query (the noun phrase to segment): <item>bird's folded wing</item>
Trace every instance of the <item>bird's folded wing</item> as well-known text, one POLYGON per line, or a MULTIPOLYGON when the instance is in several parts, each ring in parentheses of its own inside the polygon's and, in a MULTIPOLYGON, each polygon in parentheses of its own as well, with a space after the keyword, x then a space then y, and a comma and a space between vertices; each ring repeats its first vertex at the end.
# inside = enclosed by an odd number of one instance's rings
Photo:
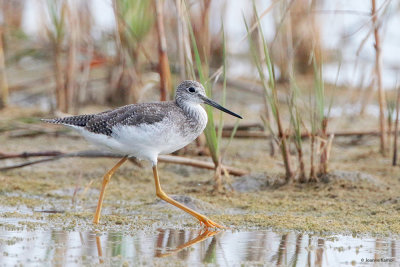
POLYGON ((104 112, 96 115, 86 124, 85 129, 93 133, 103 134, 111 137, 112 133, 113 127, 118 126, 136 126, 144 123, 147 124, 152 124, 163 120, 167 114, 168 110, 166 106, 159 103, 145 103, 141 104, 137 104, 124 106, 117 109, 104 112))

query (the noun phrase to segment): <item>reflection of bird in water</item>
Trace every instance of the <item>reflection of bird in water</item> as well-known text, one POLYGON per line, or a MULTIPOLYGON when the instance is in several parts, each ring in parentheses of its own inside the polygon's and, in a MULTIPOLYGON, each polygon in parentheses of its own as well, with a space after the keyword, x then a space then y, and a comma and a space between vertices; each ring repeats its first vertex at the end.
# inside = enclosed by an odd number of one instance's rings
POLYGON ((96 235, 96 245, 99 259, 99 263, 101 264, 104 263, 103 256, 102 248, 101 245, 101 241, 100 236, 96 235))
MULTIPOLYGON (((182 250, 189 247, 202 242, 210 237, 211 237, 219 233, 221 231, 210 231, 206 229, 205 231, 201 232, 194 238, 178 246, 174 249, 170 250, 166 253, 161 253, 161 252, 163 248, 161 247, 157 247, 157 250, 155 256, 160 258, 163 257, 167 257, 172 255, 173 254, 177 253, 182 250)), ((169 249, 171 248, 166 248, 169 249)))
POLYGON ((162 199, 190 214, 207 227, 225 228, 201 214, 170 198, 161 188, 157 168, 157 159, 159 154, 168 154, 184 147, 197 138, 203 131, 207 123, 207 113, 200 104, 207 104, 212 106, 236 117, 241 118, 240 116, 228 110, 206 97, 205 91, 202 85, 195 81, 184 81, 177 87, 175 100, 167 102, 146 103, 129 105, 97 114, 76 116, 46 120, 47 122, 61 124, 74 128, 88 140, 104 149, 120 154, 124 156, 115 166, 104 175, 102 187, 93 223, 99 223, 105 189, 112 175, 129 157, 134 157, 147 160, 152 163, 156 189, 156 195, 162 199))
MULTIPOLYGON (((194 238, 178 246, 174 249, 170 250, 166 253, 161 253, 161 251, 165 249, 164 247, 161 247, 157 244, 156 248, 155 257, 161 258, 170 256, 186 248, 190 247, 194 245, 202 242, 210 237, 211 237, 219 233, 221 231, 210 231, 207 229, 203 231, 202 231, 194 238)), ((103 250, 102 248, 100 236, 96 236, 96 245, 100 264, 104 263, 103 254, 103 250)), ((159 236, 163 241, 164 237, 165 231, 163 230, 159 232, 159 236)), ((167 246, 166 249, 171 249, 167 246)), ((173 233, 169 233, 170 235, 173 233)))

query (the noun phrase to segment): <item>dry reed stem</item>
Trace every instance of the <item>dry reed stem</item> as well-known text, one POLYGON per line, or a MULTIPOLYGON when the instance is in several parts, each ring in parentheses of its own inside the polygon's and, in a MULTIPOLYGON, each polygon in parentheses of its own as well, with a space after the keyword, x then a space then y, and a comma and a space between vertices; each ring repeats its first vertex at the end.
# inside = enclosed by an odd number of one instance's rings
POLYGON ((92 40, 89 36, 86 42, 87 50, 86 52, 87 60, 85 60, 80 64, 81 72, 80 78, 77 82, 77 91, 73 100, 75 103, 75 107, 74 105, 75 110, 72 111, 77 114, 80 107, 80 101, 79 94, 80 96, 80 91, 85 91, 90 80, 91 68, 92 61, 94 57, 94 46, 92 40))
MULTIPOLYGON (((320 25, 317 20, 315 13, 311 12, 319 3, 315 0, 310 1, 306 0, 290 0, 286 7, 281 20, 276 27, 279 29, 290 23, 292 31, 291 35, 293 48, 292 47, 294 69, 303 74, 312 73, 312 64, 309 64, 311 52, 315 54, 317 60, 321 60, 320 49, 313 49, 317 47, 321 47, 320 29, 320 25), (300 16, 290 16, 294 13, 304 13, 300 16)), ((287 53, 278 48, 276 51, 282 54, 283 60, 289 60, 287 53)), ((281 80, 285 80, 286 76, 288 76, 287 70, 282 69, 282 76, 281 80)), ((275 36, 274 40, 278 38, 279 30, 275 36)), ((290 47, 284 46, 290 53, 290 47)), ((275 46, 275 40, 271 43, 275 46)), ((285 67, 283 62, 282 66, 285 67)))
MULTIPOLYGON (((276 4, 281 0, 276 0, 269 5, 259 16, 259 18, 260 20, 272 10, 275 5, 276 4)), ((248 37, 254 30, 258 28, 258 22, 254 22, 252 26, 249 29, 248 34, 247 32, 245 36, 238 42, 242 42, 245 41, 248 37)))
POLYGON ((0 26, 0 109, 6 106, 7 106, 9 91, 6 73, 5 61, 4 52, 3 40, 4 36, 4 26, 0 26))
MULTIPOLYGON (((9 154, 0 152, 0 160, 12 158, 19 158, 40 157, 49 156, 46 158, 34 161, 30 161, 19 164, 14 165, 0 168, 0 171, 3 171, 11 169, 19 168, 35 164, 57 160, 63 158, 79 157, 86 158, 98 158, 102 157, 109 158, 121 158, 121 155, 105 152, 88 150, 86 151, 81 151, 69 153, 65 153, 58 151, 49 151, 29 152, 25 152, 17 154, 9 154)), ((193 159, 177 156, 169 155, 160 155, 158 158, 158 162, 177 164, 189 166, 211 170, 215 170, 215 163, 209 162, 193 159)), ((241 176, 250 173, 247 171, 224 165, 220 165, 220 170, 223 175, 224 169, 230 174, 236 176, 241 176)))
MULTIPOLYGON (((291 166, 289 149, 288 148, 287 137, 282 125, 278 96, 277 90, 275 84, 275 78, 272 65, 269 57, 269 53, 262 35, 262 27, 259 26, 259 35, 262 39, 263 50, 261 55, 265 56, 264 60, 268 60, 271 66, 268 67, 269 79, 268 85, 264 84, 264 98, 268 98, 264 101, 271 103, 271 108, 274 112, 275 123, 276 123, 278 134, 278 145, 281 152, 285 170, 285 182, 289 183, 293 181, 293 172, 291 166), (267 88, 270 88, 271 92, 270 96, 268 95, 267 88)), ((257 23, 260 24, 260 21, 258 16, 256 10, 254 10, 255 14, 257 17, 257 23)), ((262 78, 263 82, 266 81, 262 78)), ((261 79, 261 72, 260 74, 259 74, 261 79)))
POLYGON ((65 83, 64 87, 66 98, 66 112, 70 112, 72 109, 76 110, 77 105, 76 101, 77 95, 76 76, 77 68, 77 55, 78 45, 79 27, 79 23, 77 15, 77 4, 70 3, 67 10, 67 18, 69 26, 69 38, 68 55, 67 62, 65 83))
POLYGON ((118 0, 113 0, 113 7, 116 24, 116 31, 115 31, 117 47, 117 60, 116 65, 122 65, 122 70, 116 73, 118 74, 113 81, 116 87, 110 98, 112 100, 121 101, 125 103, 137 103, 140 99, 142 92, 141 90, 143 86, 141 71, 142 64, 139 57, 141 51, 148 59, 148 55, 145 51, 141 43, 144 40, 138 40, 136 36, 133 42, 130 37, 134 36, 132 26, 128 24, 124 17, 123 8, 118 0), (129 58, 132 63, 133 67, 129 63, 129 58))
POLYGON ((328 136, 327 134, 328 118, 326 118, 326 117, 322 119, 321 126, 321 130, 320 137, 326 142, 321 142, 320 149, 321 149, 320 162, 319 170, 318 175, 323 175, 327 174, 327 163, 328 159, 327 142, 328 136))
POLYGON ((285 182, 288 183, 292 181, 293 179, 293 172, 291 168, 290 157, 290 155, 287 142, 287 137, 283 129, 279 110, 277 93, 276 88, 272 90, 273 100, 275 102, 276 108, 275 110, 276 114, 276 122, 278 130, 278 136, 280 141, 280 145, 281 151, 283 158, 285 170, 285 182))
MULTIPOLYGON (((379 136, 380 134, 380 130, 369 130, 365 131, 343 131, 327 133, 327 137, 333 134, 338 137, 360 136, 379 136)), ((263 131, 257 130, 258 131, 252 130, 249 131, 245 130, 238 130, 235 135, 235 138, 241 138, 262 139, 273 138, 273 136, 267 134, 263 131)), ((304 139, 310 138, 311 134, 307 132, 303 132, 302 134, 301 132, 301 138, 304 139)), ((222 136, 225 137, 229 138, 231 134, 231 130, 224 130, 222 136)), ((397 131, 392 131, 392 135, 393 134, 397 131)), ((396 132, 399 134, 400 129, 396 132)))
POLYGON ((377 16, 376 11, 376 0, 372 0, 372 13, 371 13, 374 30, 375 43, 374 48, 375 46, 375 71, 377 79, 377 86, 379 97, 379 109, 380 129, 381 133, 380 138, 380 150, 383 156, 386 154, 386 150, 385 127, 385 121, 384 108, 386 107, 386 103, 385 96, 382 85, 382 65, 381 50, 381 46, 379 30, 379 25, 377 16))
POLYGON ((160 101, 166 101, 171 90, 171 73, 167 53, 167 44, 165 35, 163 13, 163 8, 164 0, 154 0, 155 4, 156 11, 157 31, 158 42, 159 62, 160 87, 160 101))
MULTIPOLYGON (((326 164, 328 164, 330 158, 330 154, 332 146, 333 140, 335 136, 335 134, 330 134, 328 140, 326 148, 326 164)), ((328 165, 326 165, 326 170, 328 170, 328 165)))
POLYGON ((182 0, 176 0, 175 2, 177 10, 177 22, 178 30, 177 28, 178 36, 178 40, 177 38, 178 46, 179 63, 180 67, 179 68, 180 80, 185 80, 185 62, 184 41, 184 26, 185 22, 184 21, 184 16, 185 18, 182 8, 182 0))
MULTIPOLYGON (((265 117, 266 123, 271 123, 272 120, 271 115, 271 108, 268 100, 265 96, 264 99, 265 113, 265 117)), ((256 34, 256 38, 258 46, 258 50, 259 55, 264 55, 262 38, 260 34, 260 30, 253 33, 256 34)), ((275 143, 273 139, 271 138, 269 142, 270 152, 270 156, 272 157, 274 156, 276 152, 275 147, 275 143)), ((267 69, 267 67, 264 59, 261 60, 261 65, 263 69, 267 69)), ((254 23, 258 23, 257 17, 254 15, 253 17, 256 22, 254 23)), ((270 130, 271 134, 273 134, 272 130, 271 132, 270 130)), ((272 4, 271 7, 273 6, 272 4)))
POLYGON ((280 143, 281 141, 281 149, 283 156, 284 160, 285 174, 285 182, 288 183, 292 181, 293 179, 293 172, 291 168, 290 158, 290 154, 289 151, 286 137, 284 133, 283 132, 282 136, 280 132, 281 137, 279 138, 281 138, 280 143))
POLYGON ((299 182, 302 183, 306 183, 307 181, 307 179, 305 171, 305 166, 303 156, 303 152, 301 147, 297 144, 296 143, 296 148, 298 153, 299 169, 300 170, 299 177, 299 182))
POLYGON ((223 185, 222 176, 221 172, 223 172, 222 167, 221 169, 222 165, 221 162, 221 158, 219 158, 217 164, 214 164, 214 182, 213 191, 216 193, 222 193, 223 189, 223 185))
MULTIPOLYGON (((55 17, 52 22, 55 28, 53 33, 49 26, 46 27, 46 31, 48 36, 51 41, 53 52, 53 56, 54 72, 56 87, 55 86, 56 104, 56 110, 66 113, 67 111, 67 93, 65 85, 64 68, 62 62, 62 43, 64 39, 64 33, 65 21, 64 19, 67 7, 66 2, 62 2, 60 9, 60 14, 49 14, 55 17)), ((51 2, 49 1, 46 6, 42 7, 45 9, 51 9, 52 7, 50 6, 51 2)), ((48 11, 53 13, 54 11, 48 11)))
POLYGON ((179 68, 181 77, 185 78, 186 77, 194 77, 196 73, 192 73, 191 70, 194 65, 191 48, 191 40, 187 21, 189 17, 187 8, 184 0, 176 0, 177 9, 178 13, 178 23, 181 30, 181 36, 179 37, 182 47, 181 46, 182 51, 180 51, 180 62, 181 66, 179 68))
MULTIPOLYGON (((387 139, 387 148, 388 152, 390 150, 391 142, 391 138, 392 134, 390 133, 392 133, 393 119, 392 120, 391 115, 388 115, 387 118, 387 127, 388 125, 386 133, 387 139)), ((388 109, 387 112, 391 112, 393 111, 388 109)))
POLYGON ((314 159, 315 136, 315 134, 311 134, 310 151, 310 170, 309 181, 312 182, 318 182, 318 179, 315 172, 314 159))
MULTIPOLYGON (((254 129, 263 130, 264 128, 264 126, 260 123, 256 122, 254 123, 248 122, 250 123, 241 123, 238 125, 237 126, 233 124, 224 124, 223 129, 225 131, 231 131, 236 128, 238 130, 245 130, 254 129)), ((218 130, 218 125, 215 126, 216 130, 218 130)))
MULTIPOLYGON (((209 25, 210 10, 211 4, 211 0, 202 0, 203 4, 200 13, 200 21, 199 25, 194 25, 198 27, 198 31, 196 31, 196 27, 194 27, 195 34, 197 43, 198 43, 199 52, 203 57, 203 62, 210 62, 211 43, 209 25)), ((203 68, 204 70, 208 70, 208 66, 207 68, 203 68)), ((209 76, 207 72, 205 76, 209 76)))
POLYGON ((66 112, 65 107, 66 103, 65 105, 66 98, 64 90, 64 84, 63 69, 61 61, 62 61, 61 57, 62 51, 61 46, 58 42, 53 45, 54 55, 54 68, 56 84, 55 93, 56 91, 57 110, 64 112, 66 112))
POLYGON ((393 152, 393 154, 392 165, 395 166, 397 165, 397 142, 399 134, 398 135, 399 127, 399 116, 400 110, 399 112, 400 106, 400 87, 399 85, 397 92, 396 111, 395 127, 394 132, 393 152))

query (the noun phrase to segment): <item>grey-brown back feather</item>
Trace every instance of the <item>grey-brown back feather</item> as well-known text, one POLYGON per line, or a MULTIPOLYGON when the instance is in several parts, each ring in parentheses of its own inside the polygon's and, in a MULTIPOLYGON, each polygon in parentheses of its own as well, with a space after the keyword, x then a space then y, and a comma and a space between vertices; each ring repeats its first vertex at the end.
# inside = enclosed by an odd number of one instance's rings
POLYGON ((115 109, 96 114, 88 115, 81 115, 47 120, 43 120, 47 122, 82 127, 91 132, 111 136, 113 127, 117 125, 126 125, 134 126, 142 124, 142 123, 151 124, 162 121, 167 115, 167 113, 174 109, 179 112, 184 112, 172 102, 159 102, 157 103, 145 103, 128 105, 115 109))

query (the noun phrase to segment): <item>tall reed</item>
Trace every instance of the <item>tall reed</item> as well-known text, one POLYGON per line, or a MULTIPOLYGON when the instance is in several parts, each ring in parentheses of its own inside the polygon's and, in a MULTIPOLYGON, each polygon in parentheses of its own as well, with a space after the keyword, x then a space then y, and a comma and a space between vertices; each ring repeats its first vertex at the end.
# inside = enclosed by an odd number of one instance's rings
MULTIPOLYGON (((215 128, 213 110, 208 104, 205 108, 207 113, 208 121, 204 133, 206 137, 207 145, 210 151, 211 156, 216 168, 215 177, 215 189, 218 191, 222 190, 222 184, 220 170, 221 161, 220 160, 220 153, 218 140, 215 128)), ((190 34, 192 42, 192 49, 194 53, 196 68, 199 78, 200 83, 204 86, 206 93, 208 97, 212 98, 212 84, 208 81, 208 77, 205 74, 209 72, 208 63, 202 62, 197 45, 193 31, 192 27, 193 26, 189 25, 190 34)))
POLYGON ((0 29, 0 109, 6 106, 7 106, 8 100, 9 91, 7 79, 5 62, 4 43, 4 36, 5 26, 1 24, 0 29))
POLYGON ((374 33, 375 45, 374 44, 375 52, 375 67, 376 83, 378 92, 379 100, 379 109, 380 131, 380 150, 383 156, 386 154, 386 141, 385 132, 386 134, 384 107, 385 109, 385 94, 383 90, 382 83, 382 66, 381 45, 379 28, 380 24, 378 21, 378 16, 376 6, 376 0, 371 0, 372 8, 371 13, 374 33))
POLYGON ((91 43, 91 37, 90 33, 91 25, 91 15, 88 3, 72 1, 60 0, 52 1, 48 0, 44 9, 48 12, 51 22, 46 24, 46 29, 47 35, 51 43, 53 50, 54 73, 55 77, 56 87, 55 91, 56 95, 56 106, 59 111, 77 113, 79 106, 79 100, 80 90, 85 87, 89 76, 90 67, 89 65, 93 50, 89 49, 84 49, 91 45, 84 45, 91 43), (89 58, 85 67, 80 59, 85 57, 89 58))
POLYGON ((167 52, 167 43, 165 34, 163 9, 164 1, 162 0, 155 0, 154 3, 156 10, 156 19, 158 43, 159 64, 158 66, 160 77, 160 100, 163 101, 167 100, 168 96, 171 92, 172 85, 171 84, 171 74, 170 69, 167 52))
MULTIPOLYGON (((221 19, 222 28, 221 33, 222 31, 222 40, 223 44, 222 57, 223 62, 222 65, 222 76, 223 80, 222 89, 222 93, 221 102, 222 106, 225 106, 226 102, 226 85, 227 81, 226 70, 227 66, 226 57, 226 47, 225 32, 222 20, 221 19)), ((223 114, 221 111, 219 114, 219 119, 217 135, 217 143, 221 145, 223 127, 224 125, 223 114)))
POLYGON ((117 23, 117 44, 118 50, 116 62, 118 69, 115 85, 116 89, 110 97, 113 100, 121 101, 127 103, 136 103, 139 99, 141 94, 142 78, 141 76, 143 65, 141 54, 145 54, 143 44, 153 25, 155 18, 152 5, 152 1, 142 0, 114 0, 114 12, 117 23))
POLYGON ((399 122, 400 104, 400 85, 397 90, 396 109, 396 114, 394 130, 393 152, 392 165, 395 166, 397 165, 397 154, 398 148, 397 148, 399 132, 399 122))
MULTIPOLYGON (((254 7, 254 13, 257 19, 258 31, 261 38, 262 50, 262 54, 259 54, 255 46, 251 37, 248 25, 245 19, 243 18, 246 27, 251 53, 259 75, 264 91, 264 95, 266 102, 270 105, 277 131, 276 139, 281 152, 285 168, 285 180, 287 183, 293 181, 293 174, 290 162, 290 157, 286 133, 284 131, 280 114, 280 108, 277 95, 277 90, 275 82, 275 78, 273 65, 267 44, 265 40, 262 28, 256 8, 254 7), (262 58, 267 69, 263 69, 262 58), (268 78, 264 72, 264 71, 268 72, 268 78)), ((268 126, 272 130, 272 126, 268 126)))
POLYGON ((303 123, 301 113, 299 109, 298 104, 299 89, 296 83, 293 73, 290 73, 290 84, 291 96, 288 103, 290 116, 290 121, 294 131, 293 138, 294 142, 297 152, 299 168, 299 176, 298 178, 299 182, 303 183, 307 182, 307 179, 305 170, 305 166, 303 154, 302 129, 302 125, 303 123))
POLYGON ((312 182, 317 182, 318 180, 315 169, 315 159, 314 161, 315 155, 315 144, 318 126, 318 123, 316 118, 315 109, 315 101, 312 101, 311 94, 310 95, 310 99, 309 103, 310 109, 310 122, 311 126, 310 139, 310 166, 309 181, 312 182))
MULTIPOLYGON (((304 183, 308 181, 306 174, 305 167, 303 152, 302 130, 304 122, 303 121, 299 105, 300 89, 297 84, 295 74, 296 69, 295 58, 296 51, 298 54, 303 55, 305 51, 303 46, 303 51, 299 51, 294 49, 294 38, 299 37, 292 25, 293 22, 292 9, 286 15, 286 21, 281 29, 286 33, 285 36, 280 38, 282 47, 286 47, 287 53, 287 74, 289 81, 290 93, 290 97, 288 103, 289 112, 290 116, 290 122, 293 129, 293 139, 297 152, 299 173, 297 178, 300 183, 304 183)), ((290 8, 290 4, 286 3, 289 6, 285 6, 285 8, 290 8)), ((312 42, 314 40, 308 40, 308 42, 312 42)), ((305 66, 303 64, 302 68, 305 66)), ((280 35, 282 35, 283 31, 280 35)))
MULTIPOLYGON (((70 2, 68 6, 66 14, 66 18, 68 23, 68 45, 67 58, 65 80, 65 86, 64 84, 66 95, 65 108, 69 113, 72 109, 77 113, 79 99, 78 98, 78 92, 79 88, 77 82, 79 65, 78 67, 78 59, 80 35, 80 23, 78 11, 80 7, 77 2, 70 2)), ((90 14, 85 14, 88 16, 90 14)))
MULTIPOLYGON (((222 192, 224 188, 224 182, 222 179, 221 171, 222 167, 221 145, 223 124, 224 124, 222 112, 221 111, 218 120, 218 133, 215 128, 215 121, 216 119, 213 112, 215 110, 210 106, 206 105, 205 107, 208 117, 208 121, 204 133, 206 138, 207 146, 210 152, 211 157, 215 166, 214 183, 214 192, 222 192)), ((192 79, 196 79, 196 72, 198 75, 199 82, 204 86, 208 98, 212 98, 212 90, 213 84, 209 75, 209 60, 206 53, 203 54, 203 61, 199 51, 206 48, 202 47, 198 47, 198 45, 189 15, 188 9, 186 9, 186 18, 187 28, 189 32, 194 60, 190 59, 186 59, 189 75, 192 79), (193 64, 189 63, 193 62, 193 64)), ((226 43, 224 29, 222 25, 221 33, 223 41, 222 72, 215 75, 215 81, 217 81, 219 75, 222 75, 223 80, 223 84, 221 102, 224 106, 226 97, 226 43)), ((187 53, 184 55, 191 57, 187 53)))
POLYGON ((315 53, 313 53, 312 58, 313 67, 314 73, 314 88, 315 110, 314 112, 315 116, 313 122, 317 124, 314 128, 318 131, 317 134, 319 135, 320 145, 320 162, 318 172, 318 176, 327 174, 328 169, 328 138, 327 134, 328 120, 328 116, 325 112, 326 105, 325 100, 325 92, 323 79, 322 74, 322 63, 317 61, 322 59, 317 59, 315 53))
POLYGON ((63 85, 65 85, 64 74, 64 70, 62 62, 62 46, 66 32, 66 15, 67 5, 66 1, 60 0, 47 0, 47 8, 49 13, 50 19, 50 26, 46 28, 47 35, 51 41, 53 49, 54 70, 56 86, 55 90, 56 100, 56 105, 58 111, 67 112, 67 95, 68 97, 67 88, 63 85))
POLYGON ((391 99, 387 97, 386 102, 386 111, 387 115, 386 120, 387 118, 387 130, 386 134, 387 138, 387 142, 388 146, 387 145, 387 150, 389 150, 391 146, 391 140, 393 127, 395 108, 396 110, 396 100, 398 99, 391 99))

